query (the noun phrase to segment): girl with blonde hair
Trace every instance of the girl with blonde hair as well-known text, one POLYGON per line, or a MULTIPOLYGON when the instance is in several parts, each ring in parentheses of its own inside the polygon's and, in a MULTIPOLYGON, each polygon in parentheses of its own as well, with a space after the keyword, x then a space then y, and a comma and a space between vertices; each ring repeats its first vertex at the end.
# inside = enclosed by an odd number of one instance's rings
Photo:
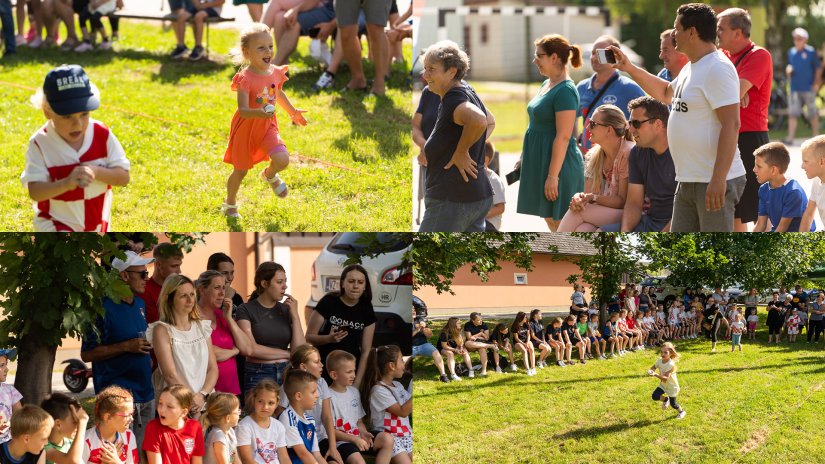
POLYGON ((686 412, 677 402, 677 398, 680 388, 676 375, 676 361, 680 356, 671 342, 664 342, 661 347, 661 358, 657 359, 648 372, 649 375, 660 379, 660 385, 653 391, 652 398, 655 401, 662 401, 662 409, 666 410, 669 402, 671 407, 678 411, 677 419, 681 419, 686 416, 686 412), (658 368, 659 373, 655 374, 658 368))

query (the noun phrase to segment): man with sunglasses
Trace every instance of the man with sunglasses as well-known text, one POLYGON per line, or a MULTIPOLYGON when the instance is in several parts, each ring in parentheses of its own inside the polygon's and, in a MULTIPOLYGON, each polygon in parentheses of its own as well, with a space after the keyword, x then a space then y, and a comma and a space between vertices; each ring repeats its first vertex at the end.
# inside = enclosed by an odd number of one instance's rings
POLYGON ((131 391, 134 398, 134 410, 132 426, 139 450, 143 440, 145 425, 154 418, 154 391, 151 379, 152 374, 149 353, 153 346, 145 338, 147 327, 144 301, 137 295, 144 292, 149 274, 146 265, 152 262, 154 258, 143 258, 132 251, 126 251, 125 259, 113 258, 111 266, 118 271, 120 279, 129 286, 131 294, 116 301, 105 296, 102 301, 105 314, 96 321, 96 331, 90 330, 85 334, 81 348, 81 357, 84 362, 91 362, 93 369, 93 383, 96 394, 111 385, 117 385, 131 391))
POLYGON ((630 63, 618 47, 610 47, 616 58, 615 68, 626 72, 652 97, 672 107, 668 122, 668 142, 673 158, 678 186, 675 196, 671 227, 673 232, 713 231, 720 232, 733 232, 734 210, 746 185, 746 174, 737 145, 740 124, 739 109, 739 80, 734 65, 716 46, 716 16, 711 6, 699 2, 679 6, 674 26, 677 50, 686 54, 690 60, 672 83, 667 82, 630 63))
POLYGON ((677 185, 674 164, 669 148, 667 134, 669 111, 665 104, 647 95, 633 100, 628 105, 630 131, 636 142, 628 157, 628 190, 621 223, 604 226, 601 231, 646 232, 669 231, 673 210, 673 201, 677 185))

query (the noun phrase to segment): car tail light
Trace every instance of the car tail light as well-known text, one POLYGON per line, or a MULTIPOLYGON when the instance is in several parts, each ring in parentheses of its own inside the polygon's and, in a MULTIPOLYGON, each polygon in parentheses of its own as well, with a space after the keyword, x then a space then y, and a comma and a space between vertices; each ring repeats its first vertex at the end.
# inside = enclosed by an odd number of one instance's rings
POLYGON ((399 267, 393 267, 384 273, 381 278, 381 284, 388 285, 412 285, 412 273, 411 269, 406 269, 399 267))

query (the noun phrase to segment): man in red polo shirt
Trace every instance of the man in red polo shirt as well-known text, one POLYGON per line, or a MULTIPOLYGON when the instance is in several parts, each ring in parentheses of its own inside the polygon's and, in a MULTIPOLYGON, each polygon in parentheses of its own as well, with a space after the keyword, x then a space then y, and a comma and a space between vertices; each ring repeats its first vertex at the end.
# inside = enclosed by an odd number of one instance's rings
POLYGON ((744 191, 735 209, 734 218, 734 231, 741 232, 748 231, 748 223, 756 222, 758 210, 758 191, 759 185, 753 170, 755 149, 769 142, 767 117, 773 76, 773 67, 771 55, 767 50, 754 44, 750 39, 751 18, 747 11, 740 8, 729 8, 718 15, 717 34, 720 47, 735 65, 740 83, 740 118, 741 124, 738 137, 738 147, 746 171, 747 181, 744 191))
POLYGON ((180 274, 183 257, 182 251, 171 243, 161 243, 153 248, 154 265, 152 277, 146 282, 145 290, 143 294, 138 295, 144 300, 146 308, 146 319, 149 324, 159 320, 158 303, 158 299, 164 282, 167 277, 172 274, 180 274))

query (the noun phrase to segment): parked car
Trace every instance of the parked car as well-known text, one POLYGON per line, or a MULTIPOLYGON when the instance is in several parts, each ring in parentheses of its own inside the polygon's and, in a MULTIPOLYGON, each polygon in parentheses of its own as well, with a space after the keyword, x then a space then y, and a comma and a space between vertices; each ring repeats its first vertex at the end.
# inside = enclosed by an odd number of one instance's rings
POLYGON ((671 302, 677 298, 681 298, 684 291, 684 287, 676 287, 669 284, 666 276, 657 277, 649 276, 642 281, 640 285, 643 287, 651 287, 649 292, 655 296, 658 302, 663 304, 666 309, 669 306, 671 302))
MULTIPOLYGON (((361 264, 367 270, 373 296, 372 302, 377 320, 373 345, 398 344, 404 354, 411 354, 411 339, 413 304, 412 299, 412 268, 402 266, 403 255, 409 250, 409 246, 392 233, 378 233, 377 238, 383 243, 389 245, 388 251, 373 258, 363 258, 361 264)), ((313 309, 324 295, 330 292, 338 292, 340 288, 340 276, 349 254, 363 256, 364 244, 359 242, 363 234, 355 232, 336 233, 318 256, 312 266, 311 296, 306 306, 313 309)))

